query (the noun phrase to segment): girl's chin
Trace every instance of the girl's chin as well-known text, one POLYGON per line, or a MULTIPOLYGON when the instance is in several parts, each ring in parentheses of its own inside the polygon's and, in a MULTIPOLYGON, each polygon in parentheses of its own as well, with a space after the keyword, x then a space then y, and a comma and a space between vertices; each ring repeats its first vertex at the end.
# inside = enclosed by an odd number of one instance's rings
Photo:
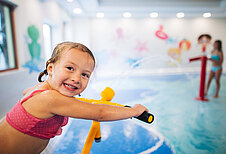
POLYGON ((64 91, 59 91, 62 95, 70 97, 73 97, 79 94, 76 93, 73 93, 64 91))
POLYGON ((66 89, 68 88, 62 87, 58 89, 59 92, 64 95, 69 97, 73 97, 80 94, 81 90, 76 89, 78 90, 74 90, 68 89, 70 90, 66 89))

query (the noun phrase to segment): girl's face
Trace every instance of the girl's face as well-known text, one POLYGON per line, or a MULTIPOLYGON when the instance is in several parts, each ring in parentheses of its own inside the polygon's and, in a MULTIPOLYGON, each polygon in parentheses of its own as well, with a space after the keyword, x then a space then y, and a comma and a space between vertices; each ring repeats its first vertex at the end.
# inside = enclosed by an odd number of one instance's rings
POLYGON ((52 88, 58 91, 62 94, 68 96, 74 96, 79 94, 84 91, 87 86, 89 79, 94 68, 94 62, 92 58, 88 53, 80 51, 81 50, 75 49, 71 49, 67 51, 64 51, 59 59, 56 63, 50 63, 47 68, 47 69, 49 76, 48 81, 52 88))
POLYGON ((213 47, 214 45, 214 49, 218 49, 218 43, 216 42, 214 42, 213 47))

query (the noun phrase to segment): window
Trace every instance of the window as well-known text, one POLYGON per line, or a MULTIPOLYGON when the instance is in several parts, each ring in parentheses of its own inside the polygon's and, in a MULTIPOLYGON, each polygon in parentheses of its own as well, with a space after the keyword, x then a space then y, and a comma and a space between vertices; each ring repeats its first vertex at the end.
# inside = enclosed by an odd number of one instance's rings
POLYGON ((52 27, 48 24, 44 23, 46 24, 43 24, 43 31, 44 45, 45 61, 46 61, 51 57, 52 51, 52 27))
POLYGON ((15 53, 15 44, 13 30, 13 19, 12 21, 13 15, 13 9, 17 6, 12 3, 13 2, 4 1, 0 1, 0 71, 3 71, 17 68, 17 65, 15 53))

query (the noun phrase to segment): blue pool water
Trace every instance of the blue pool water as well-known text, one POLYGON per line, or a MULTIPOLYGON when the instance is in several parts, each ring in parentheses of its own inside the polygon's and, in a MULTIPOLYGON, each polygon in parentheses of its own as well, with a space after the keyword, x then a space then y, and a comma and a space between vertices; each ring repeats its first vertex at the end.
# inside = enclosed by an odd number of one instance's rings
MULTIPOLYGON (((148 153, 191 153, 196 154, 205 153, 215 153, 219 154, 226 153, 226 125, 225 121, 226 115, 226 75, 223 75, 221 79, 221 85, 220 96, 217 100, 212 97, 215 91, 215 81, 213 80, 207 97, 210 101, 204 102, 196 101, 194 98, 198 96, 199 90, 199 74, 182 74, 180 75, 157 75, 145 77, 129 77, 120 79, 120 84, 113 88, 116 94, 112 101, 117 103, 131 105, 139 103, 145 105, 155 117, 155 121, 151 125, 135 120, 127 120, 112 122, 101 123, 102 135, 103 140, 99 143, 94 143, 90 153, 138 153, 146 151, 148 153)), ((74 119, 69 128, 57 147, 54 153, 80 153, 91 125, 90 121, 74 119)), ((99 93, 107 86, 109 86, 113 79, 102 79, 94 82, 83 95, 83 97, 98 99, 100 98, 99 93)))
MULTIPOLYGON (((166 143, 161 135, 148 129, 143 127, 142 125, 138 124, 132 120, 122 120, 124 121, 109 122, 101 123, 101 142, 97 143, 94 142, 91 149, 90 154, 104 154, 106 153, 111 154, 120 153, 118 154, 133 153, 139 153, 143 152, 144 153, 148 152, 148 153, 152 152, 161 153, 173 153, 172 149, 166 143)), ((84 120, 73 119, 69 129, 68 128, 67 132, 56 150, 54 153, 60 153, 58 154, 67 153, 74 153, 78 154, 81 153, 83 147, 89 131, 90 127, 92 123, 84 120)))

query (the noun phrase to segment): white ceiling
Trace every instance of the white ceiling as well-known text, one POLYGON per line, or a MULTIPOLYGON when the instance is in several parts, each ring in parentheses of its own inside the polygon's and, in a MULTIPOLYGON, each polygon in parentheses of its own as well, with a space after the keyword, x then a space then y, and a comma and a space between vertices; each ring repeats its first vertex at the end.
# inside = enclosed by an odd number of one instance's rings
POLYGON ((217 17, 226 18, 226 0, 73 0, 73 2, 67 2, 67 0, 41 0, 44 1, 54 1, 60 5, 64 9, 73 17, 95 17, 97 12, 103 12, 105 15, 105 17, 112 17, 117 18, 122 17, 123 12, 131 12, 132 17, 139 18, 144 18, 149 17, 150 12, 159 12, 159 18, 163 17, 175 17, 177 12, 184 12, 185 18, 202 17, 202 14, 206 12, 210 12, 213 18, 217 17), (80 14, 74 14, 73 11, 74 8, 80 8, 84 11, 80 14))

